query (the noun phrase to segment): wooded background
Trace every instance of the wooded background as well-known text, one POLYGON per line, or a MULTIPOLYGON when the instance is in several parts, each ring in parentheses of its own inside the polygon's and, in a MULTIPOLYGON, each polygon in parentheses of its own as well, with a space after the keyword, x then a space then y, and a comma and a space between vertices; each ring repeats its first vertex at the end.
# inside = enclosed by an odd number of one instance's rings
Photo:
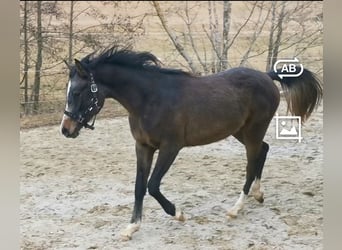
MULTIPOLYGON (((68 79, 68 70, 63 61, 73 62, 74 57, 80 59, 89 53, 108 47, 114 44, 129 46, 135 51, 149 51, 158 57, 166 67, 179 68, 190 71, 198 75, 207 75, 238 66, 246 66, 265 71, 270 69, 276 60, 298 58, 305 67, 323 77, 323 2, 295 1, 245 1, 241 2, 229 1, 209 1, 205 2, 191 1, 174 2, 152 1, 148 2, 136 1, 129 2, 109 1, 98 2, 86 1, 20 1, 20 115, 22 128, 58 123, 62 116, 65 103, 66 86, 68 79)), ((125 111, 114 101, 108 101, 100 116, 126 115, 125 111)))

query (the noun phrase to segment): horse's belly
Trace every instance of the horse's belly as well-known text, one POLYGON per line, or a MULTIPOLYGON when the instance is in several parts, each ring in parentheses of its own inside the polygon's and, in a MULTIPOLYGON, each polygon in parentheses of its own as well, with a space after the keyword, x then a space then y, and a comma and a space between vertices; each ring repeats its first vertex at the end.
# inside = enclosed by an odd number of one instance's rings
POLYGON ((241 127, 244 123, 242 121, 228 122, 219 122, 217 121, 211 122, 209 120, 207 124, 196 123, 196 122, 188 124, 185 130, 185 140, 186 146, 190 146, 203 145, 215 142, 223 139, 231 135, 236 133, 241 127))
POLYGON ((191 137, 186 139, 186 145, 184 146, 196 146, 209 144, 215 142, 216 142, 225 138, 231 135, 232 134, 222 134, 213 136, 199 137, 191 137))

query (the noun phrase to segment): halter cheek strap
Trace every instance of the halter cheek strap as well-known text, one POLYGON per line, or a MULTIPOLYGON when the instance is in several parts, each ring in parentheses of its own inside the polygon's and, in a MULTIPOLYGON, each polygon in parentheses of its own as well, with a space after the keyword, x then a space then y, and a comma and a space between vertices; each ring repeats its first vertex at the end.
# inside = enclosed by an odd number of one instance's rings
POLYGON ((92 130, 94 129, 94 125, 96 118, 96 114, 100 111, 101 107, 98 104, 98 96, 97 98, 98 89, 97 85, 94 80, 93 74, 91 72, 90 74, 90 88, 92 95, 92 99, 90 100, 90 104, 86 110, 82 113, 78 114, 73 113, 66 110, 65 109, 64 114, 76 121, 84 127, 92 130), (87 115, 92 112, 95 112, 95 115, 92 124, 87 124, 86 119, 87 115))

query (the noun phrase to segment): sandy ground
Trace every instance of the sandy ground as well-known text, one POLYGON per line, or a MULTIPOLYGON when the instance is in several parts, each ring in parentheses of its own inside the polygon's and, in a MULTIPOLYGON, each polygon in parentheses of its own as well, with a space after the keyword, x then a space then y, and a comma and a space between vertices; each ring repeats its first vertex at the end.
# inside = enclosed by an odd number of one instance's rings
POLYGON ((94 131, 84 130, 77 139, 65 139, 59 132, 59 125, 20 131, 21 163, 20 213, 21 225, 21 249, 202 249, 322 249, 323 203, 323 154, 323 114, 321 106, 302 129, 303 140, 300 144, 295 140, 275 140, 275 119, 271 124, 265 139, 271 145, 264 170, 261 188, 265 191, 265 202, 261 205, 251 196, 247 201, 244 209, 235 220, 227 221, 226 212, 236 201, 244 183, 246 162, 244 148, 232 137, 206 146, 186 148, 181 151, 174 164, 163 180, 161 189, 167 197, 185 212, 187 220, 183 223, 174 220, 166 214, 155 200, 149 195, 145 196, 143 221, 140 231, 136 233, 131 241, 120 241, 120 233, 127 225, 130 220, 134 197, 135 165, 134 143, 129 130, 127 118, 106 119, 98 120, 94 131))

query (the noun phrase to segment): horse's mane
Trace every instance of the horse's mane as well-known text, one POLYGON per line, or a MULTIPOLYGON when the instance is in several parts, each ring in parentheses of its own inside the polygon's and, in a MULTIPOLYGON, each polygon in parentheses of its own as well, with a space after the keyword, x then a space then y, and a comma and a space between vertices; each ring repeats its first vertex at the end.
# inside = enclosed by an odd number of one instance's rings
POLYGON ((98 53, 95 52, 91 53, 82 59, 81 62, 86 64, 91 67, 95 67, 103 64, 107 64, 118 65, 133 68, 140 69, 144 69, 149 71, 153 71, 168 74, 173 74, 193 76, 190 72, 182 71, 184 70, 176 69, 162 68, 160 60, 155 56, 149 52, 136 52, 131 50, 127 48, 121 48, 117 46, 113 46, 98 53))

